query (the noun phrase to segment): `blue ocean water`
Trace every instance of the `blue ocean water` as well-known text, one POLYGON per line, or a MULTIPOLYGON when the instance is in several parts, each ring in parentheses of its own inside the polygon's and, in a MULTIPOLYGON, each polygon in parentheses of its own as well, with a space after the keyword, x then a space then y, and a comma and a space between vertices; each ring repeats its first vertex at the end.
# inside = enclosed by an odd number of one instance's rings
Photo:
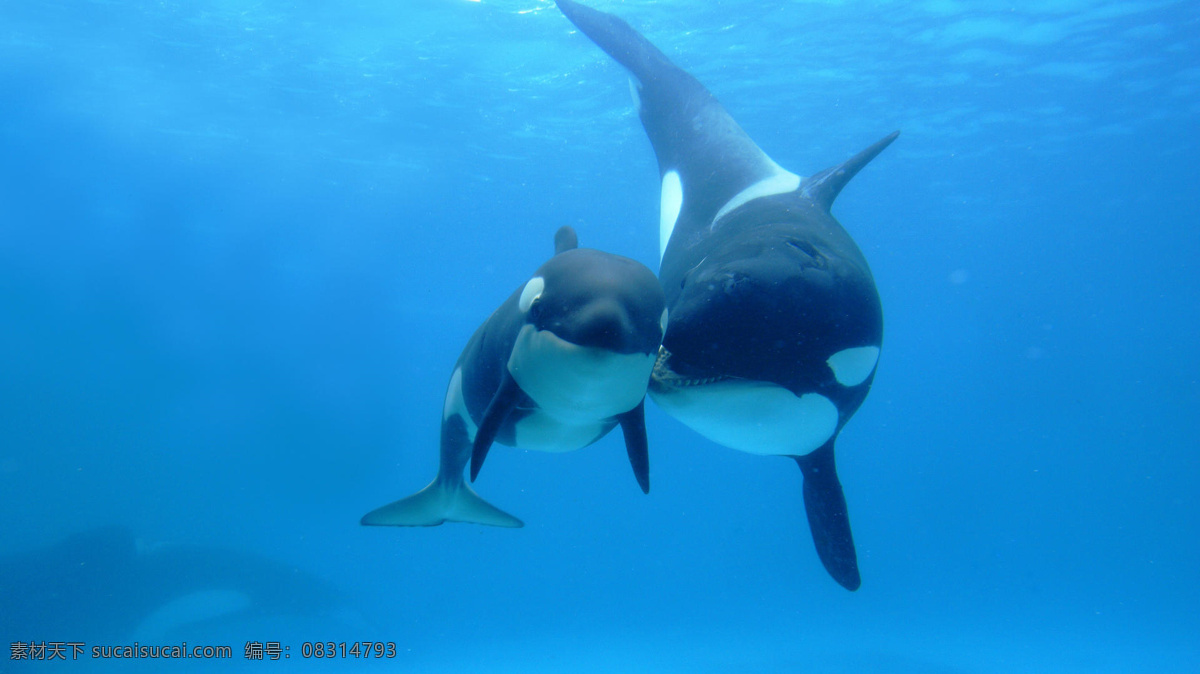
MULTIPOLYGON (((621 15, 706 85, 779 164, 805 176, 839 162, 896 128, 902 137, 851 183, 833 209, 869 259, 885 306, 885 344, 873 391, 839 439, 839 458, 864 584, 852 595, 831 582, 813 553, 794 464, 720 448, 648 405, 652 492, 640 494, 617 433, 582 451, 554 455, 495 448, 476 486, 487 499, 526 520, 521 531, 453 524, 427 530, 359 527, 361 514, 422 487, 435 472, 441 405, 450 368, 472 330, 551 253, 554 229, 572 224, 584 244, 657 265, 658 172, 619 68, 544 0, 41 2, 0 3, 0 558, 3 641, 131 644, 137 639, 231 646, 236 664, 264 669, 526 672, 1184 672, 1200 670, 1199 354, 1200 218, 1200 8, 1188 1, 956 2, 593 0, 592 6, 621 15), (303 658, 304 642, 394 641, 394 659, 303 658), (289 646, 288 664, 245 661, 248 640, 289 646), (151 566, 111 562, 130 544, 151 566)), ((32 671, 45 665, 2 657, 0 671, 32 671)), ((155 660, 155 669, 199 669, 210 663, 155 660)))

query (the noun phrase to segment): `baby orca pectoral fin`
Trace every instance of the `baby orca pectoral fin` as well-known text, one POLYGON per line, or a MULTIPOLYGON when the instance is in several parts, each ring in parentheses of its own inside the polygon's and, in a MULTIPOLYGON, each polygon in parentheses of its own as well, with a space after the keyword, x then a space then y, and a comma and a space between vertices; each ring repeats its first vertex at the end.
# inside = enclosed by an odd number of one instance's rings
POLYGON ((493 396, 480 422, 473 444, 470 467, 470 481, 474 482, 501 426, 520 400, 522 391, 510 372, 505 368, 501 384, 493 396))
POLYGON ((629 459, 637 481, 643 492, 649 494, 649 475, 648 442, 644 416, 644 397, 635 408, 621 414, 617 417, 623 433, 629 459))
POLYGON ((841 585, 852 592, 861 586, 861 579, 842 486, 837 477, 834 456, 834 437, 819 448, 806 455, 794 457, 803 474, 803 494, 807 517, 818 556, 829 574, 841 585))

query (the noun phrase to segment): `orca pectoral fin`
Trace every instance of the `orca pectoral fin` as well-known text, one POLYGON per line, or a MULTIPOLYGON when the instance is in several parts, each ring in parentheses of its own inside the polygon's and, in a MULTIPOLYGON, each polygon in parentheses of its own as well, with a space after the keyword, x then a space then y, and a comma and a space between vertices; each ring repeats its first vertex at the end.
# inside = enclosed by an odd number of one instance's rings
POLYGON ((803 494, 807 517, 818 556, 829 574, 841 585, 852 592, 862 585, 843 490, 837 476, 834 458, 834 439, 830 439, 826 444, 806 455, 794 457, 803 473, 803 494))
POLYGON ((518 403, 522 392, 518 384, 506 368, 500 385, 488 405, 480 422, 473 444, 470 467, 470 481, 474 482, 502 424, 518 403))
POLYGON ((648 442, 644 416, 644 397, 635 408, 618 416, 618 420, 624 436, 628 456, 637 481, 643 492, 649 494, 649 475, 648 442))

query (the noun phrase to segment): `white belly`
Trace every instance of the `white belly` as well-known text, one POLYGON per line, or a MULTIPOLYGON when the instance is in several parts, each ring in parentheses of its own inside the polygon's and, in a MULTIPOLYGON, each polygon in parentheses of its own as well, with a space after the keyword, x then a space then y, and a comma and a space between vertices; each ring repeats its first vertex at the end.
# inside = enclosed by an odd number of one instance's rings
POLYGON ((537 409, 515 424, 515 443, 518 448, 545 451, 571 451, 586 446, 615 425, 615 417, 636 407, 644 398, 655 358, 653 354, 620 354, 597 348, 578 346, 562 340, 549 331, 539 331, 529 324, 520 330, 508 364, 509 371, 521 388, 537 405, 537 409))
POLYGON ((566 423, 542 411, 538 410, 517 422, 514 427, 514 439, 516 448, 550 452, 564 452, 576 450, 587 446, 615 424, 610 420, 593 420, 589 422, 566 423))
POLYGON ((837 430, 838 410, 828 398, 815 393, 798 396, 786 389, 771 383, 742 380, 728 380, 706 385, 671 389, 664 392, 651 390, 650 395, 656 404, 669 414, 705 437, 730 448, 761 455, 804 455, 818 448, 831 438, 837 430))
POLYGON ((655 358, 652 354, 618 354, 603 349, 578 346, 564 341, 548 331, 538 331, 529 324, 521 329, 508 364, 509 371, 524 392, 552 417, 570 423, 585 424, 612 417, 635 408, 645 395, 655 358))

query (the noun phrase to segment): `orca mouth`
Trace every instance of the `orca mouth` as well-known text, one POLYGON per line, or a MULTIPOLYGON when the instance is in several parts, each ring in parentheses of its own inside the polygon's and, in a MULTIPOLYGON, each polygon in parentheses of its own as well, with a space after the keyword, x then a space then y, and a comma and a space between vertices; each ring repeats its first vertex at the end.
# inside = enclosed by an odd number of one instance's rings
POLYGON ((660 346, 654 366, 650 383, 650 388, 656 392, 663 393, 671 390, 702 386, 730 379, 733 377, 723 375, 704 377, 686 377, 674 371, 671 366, 670 361, 672 355, 665 347, 660 346))

